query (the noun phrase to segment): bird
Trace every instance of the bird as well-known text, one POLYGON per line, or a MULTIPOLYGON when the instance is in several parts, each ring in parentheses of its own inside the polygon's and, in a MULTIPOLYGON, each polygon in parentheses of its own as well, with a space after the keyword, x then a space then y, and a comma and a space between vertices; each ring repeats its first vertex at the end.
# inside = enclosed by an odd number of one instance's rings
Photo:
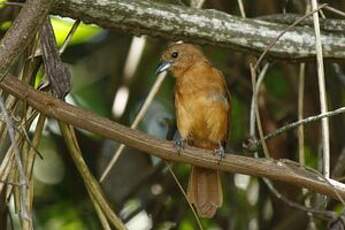
MULTIPOLYGON (((222 72, 213 66, 198 46, 188 43, 173 43, 167 47, 161 56, 161 61, 156 70, 156 75, 169 70, 176 79, 174 94, 175 101, 176 119, 177 127, 180 137, 175 141, 178 153, 187 145, 193 146, 209 150, 215 154, 219 155, 221 160, 224 156, 224 147, 229 135, 231 104, 231 96, 222 72)), ((223 196, 221 179, 219 170, 208 169, 196 166, 192 166, 187 189, 187 196, 189 200, 194 206, 199 216, 205 218, 212 218, 216 213, 217 209, 221 207, 223 202, 223 196)))

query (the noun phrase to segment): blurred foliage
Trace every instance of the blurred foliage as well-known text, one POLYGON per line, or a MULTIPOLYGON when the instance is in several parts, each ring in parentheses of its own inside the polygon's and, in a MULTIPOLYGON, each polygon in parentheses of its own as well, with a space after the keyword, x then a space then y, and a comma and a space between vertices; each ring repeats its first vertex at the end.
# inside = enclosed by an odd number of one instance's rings
MULTIPOLYGON (((133 37, 125 33, 104 30, 94 25, 81 24, 69 45, 62 58, 69 66, 72 74, 72 91, 67 98, 68 102, 93 111, 127 126, 132 122, 155 80, 154 69, 158 63, 161 51, 166 47, 168 41, 147 37, 144 49, 138 67, 130 79, 124 77, 124 67, 133 37), (121 117, 115 118, 112 111, 115 96, 121 86, 127 87, 129 91, 128 103, 121 117)), ((125 222, 130 221, 134 229, 170 229, 191 230, 197 228, 193 214, 175 182, 160 160, 133 149, 127 148, 103 185, 108 198, 125 222)), ((37 159, 34 172, 35 184, 34 217, 36 229, 100 229, 101 227, 83 184, 69 156, 55 121, 49 120, 46 125, 43 138, 39 150, 43 156, 43 160, 37 159)), ((238 175, 223 174, 224 204, 213 220, 202 220, 205 229, 296 229, 306 229, 309 219, 306 213, 296 211, 274 196, 260 179, 238 175)), ((250 102, 252 94, 249 64, 253 57, 233 50, 204 46, 204 51, 216 66, 224 72, 232 95, 231 133, 227 147, 228 151, 242 152, 242 143, 248 139, 250 102)), ((297 119, 298 64, 273 61, 265 79, 261 97, 260 110, 265 133, 297 119)), ((139 129, 156 137, 165 138, 175 131, 174 126, 173 88, 175 81, 173 77, 167 77, 139 129)), ((119 144, 85 132, 78 129, 78 140, 87 163, 98 178, 119 144)), ((256 1, 244 1, 247 15, 249 17, 281 13, 284 8, 287 12, 303 14, 304 10, 304 1, 288 1, 258 0, 256 1)), ((319 169, 320 133, 318 123, 305 126, 305 152, 307 166, 319 169)), ((315 66, 314 62, 308 62, 306 70, 305 108, 304 117, 319 113, 315 66)), ((282 136, 284 145, 271 143, 270 151, 280 153, 280 158, 298 159, 297 132, 293 130, 282 136)), ((344 102, 345 96, 343 78, 339 72, 333 70, 326 73, 329 93, 337 86, 337 96, 329 96, 331 108, 340 107, 344 102)), ((331 137, 337 137, 332 144, 332 157, 334 166, 343 146, 345 122, 342 117, 336 122, 331 122, 331 137)), ((58 44, 61 45, 73 23, 71 19, 51 17, 58 44)), ((240 15, 236 1, 213 0, 205 2, 205 7, 219 10, 236 15, 240 15)), ((303 204, 301 190, 284 184, 277 184, 278 190, 293 200, 303 204)), ((190 167, 184 164, 174 164, 173 168, 184 188, 186 188, 190 167)), ((9 13, 7 19, 0 22, 0 36, 10 27, 12 17, 9 13)), ((345 1, 328 1, 334 7, 340 10, 345 10, 345 1)), ((328 208, 341 212, 345 207, 331 201, 328 208)), ((0 17, 8 13, 8 8, 3 6, 4 0, 0 0, 0 17)), ((328 223, 319 219, 316 224, 321 229, 328 223)), ((168 1, 180 5, 181 1, 168 1)), ((326 17, 338 17, 332 13, 326 17)), ((328 62, 326 68, 333 68, 328 62)), ((344 67, 340 64, 341 72, 344 67)))

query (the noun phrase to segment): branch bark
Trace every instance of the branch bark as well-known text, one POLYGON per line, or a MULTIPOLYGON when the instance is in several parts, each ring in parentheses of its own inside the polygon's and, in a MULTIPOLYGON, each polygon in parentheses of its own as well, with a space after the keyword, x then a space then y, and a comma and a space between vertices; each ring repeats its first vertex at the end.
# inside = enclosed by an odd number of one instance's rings
MULTIPOLYGON (((214 10, 203 10, 145 0, 138 1, 126 0, 60 0, 54 7, 53 13, 63 16, 68 16, 74 18, 78 18, 88 23, 94 23, 106 28, 120 30, 137 35, 141 34, 145 34, 170 40, 180 40, 191 41, 195 43, 208 44, 221 47, 225 47, 257 53, 261 53, 280 33, 286 29, 286 25, 271 23, 254 19, 241 18, 218 11, 214 10)), ((311 28, 295 27, 293 31, 288 31, 270 51, 268 55, 272 58, 288 59, 292 60, 301 59, 310 59, 315 57, 315 39, 313 30, 311 28)), ((341 59, 345 58, 345 34, 325 32, 320 39, 322 39, 324 58, 341 59)))
POLYGON ((183 153, 177 154, 172 142, 158 139, 145 134, 139 131, 128 128, 110 120, 99 116, 91 112, 78 108, 41 92, 35 90, 21 81, 13 77, 7 76, 0 84, 0 88, 20 99, 25 101, 32 106, 44 114, 79 128, 101 135, 105 137, 164 159, 174 161, 187 163, 203 167, 225 171, 233 173, 240 173, 249 175, 269 178, 269 179, 282 181, 290 184, 306 188, 329 196, 338 199, 337 192, 345 199, 345 185, 332 180, 333 187, 319 176, 296 165, 282 161, 277 161, 266 159, 258 159, 232 154, 226 154, 224 159, 220 163, 218 157, 205 150, 191 147, 187 147, 183 153))
POLYGON ((32 40, 48 14, 50 7, 55 0, 27 0, 26 3, 15 20, 11 27, 0 42, 0 79, 5 75, 11 63, 12 64, 16 57, 24 51, 27 46, 32 40))

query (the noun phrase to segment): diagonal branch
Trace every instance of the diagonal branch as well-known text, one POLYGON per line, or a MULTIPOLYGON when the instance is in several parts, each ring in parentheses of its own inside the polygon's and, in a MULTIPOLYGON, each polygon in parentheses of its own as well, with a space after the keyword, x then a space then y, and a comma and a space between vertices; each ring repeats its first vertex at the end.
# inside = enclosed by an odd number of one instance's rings
POLYGON ((312 190, 329 196, 338 199, 336 192, 345 198, 345 185, 334 180, 329 179, 333 186, 317 175, 297 165, 284 162, 265 159, 258 159, 232 154, 226 154, 225 158, 220 163, 218 158, 206 150, 191 147, 187 147, 185 151, 179 155, 176 152, 172 142, 158 139, 145 134, 139 131, 130 129, 108 119, 99 116, 93 113, 68 104, 57 99, 35 90, 29 86, 13 77, 9 76, 0 83, 0 87, 5 91, 26 102, 41 112, 58 120, 100 135, 138 149, 149 154, 168 160, 187 163, 207 168, 216 169, 234 173, 239 173, 268 178, 281 181, 312 190))
MULTIPOLYGON (((258 54, 262 53, 265 49, 280 33, 286 29, 286 25, 271 23, 254 19, 243 18, 231 15, 215 10, 203 10, 145 0, 136 1, 128 0, 104 0, 100 1, 88 0, 59 0, 52 11, 58 15, 78 18, 88 23, 94 23, 106 28, 120 30, 134 34, 145 34, 170 40, 179 40, 190 41, 196 43, 205 43, 221 47, 227 47, 239 50, 244 50, 258 54)), ((315 55, 315 40, 313 28, 296 27, 293 31, 287 31, 277 44, 270 50, 269 55, 271 58, 292 59, 312 59, 315 55)), ((345 33, 338 33, 324 32, 321 37, 323 44, 323 50, 324 58, 329 58, 340 59, 345 58, 345 33)))

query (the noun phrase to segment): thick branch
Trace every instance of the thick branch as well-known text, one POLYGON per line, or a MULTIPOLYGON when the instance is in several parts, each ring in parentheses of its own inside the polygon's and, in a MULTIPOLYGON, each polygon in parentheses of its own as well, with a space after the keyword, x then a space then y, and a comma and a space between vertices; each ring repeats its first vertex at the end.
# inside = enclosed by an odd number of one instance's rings
POLYGON ((26 3, 15 20, 13 24, 0 42, 0 78, 4 76, 10 65, 15 59, 26 47, 32 40, 46 17, 48 14, 50 7, 54 0, 27 0, 26 3))
MULTIPOLYGON (((145 0, 136 1, 128 0, 59 0, 54 9, 54 13, 59 15, 77 18, 89 23, 94 23, 106 28, 122 30, 134 34, 144 34, 161 37, 170 40, 178 40, 180 39, 197 43, 205 43, 216 46, 227 47, 260 53, 286 28, 286 25, 275 24, 254 19, 247 19, 229 15, 225 13, 214 10, 202 10, 174 5, 145 0)), ((315 56, 315 38, 312 28, 295 27, 293 31, 288 31, 272 49, 268 56, 277 58, 290 59, 307 59, 315 56)), ((325 58, 345 58, 345 33, 331 33, 327 32, 322 34, 322 40, 324 55, 325 58)))
POLYGON ((36 91, 27 85, 13 77, 6 77, 0 84, 0 88, 9 93, 25 101, 38 110, 47 115, 72 125, 76 127, 81 128, 127 145, 145 152, 167 160, 188 163, 208 168, 217 169, 229 172, 246 174, 255 176, 266 177, 270 179, 282 181, 301 187, 305 187, 309 189, 329 196, 338 199, 336 192, 345 198, 345 186, 339 183, 334 187, 318 176, 296 165, 267 159, 259 159, 231 154, 226 154, 225 158, 220 163, 218 157, 205 150, 189 147, 181 154, 176 154, 174 146, 171 142, 154 138, 139 131, 128 128, 105 118, 99 116, 93 113, 65 103, 57 99, 40 92, 36 91))

